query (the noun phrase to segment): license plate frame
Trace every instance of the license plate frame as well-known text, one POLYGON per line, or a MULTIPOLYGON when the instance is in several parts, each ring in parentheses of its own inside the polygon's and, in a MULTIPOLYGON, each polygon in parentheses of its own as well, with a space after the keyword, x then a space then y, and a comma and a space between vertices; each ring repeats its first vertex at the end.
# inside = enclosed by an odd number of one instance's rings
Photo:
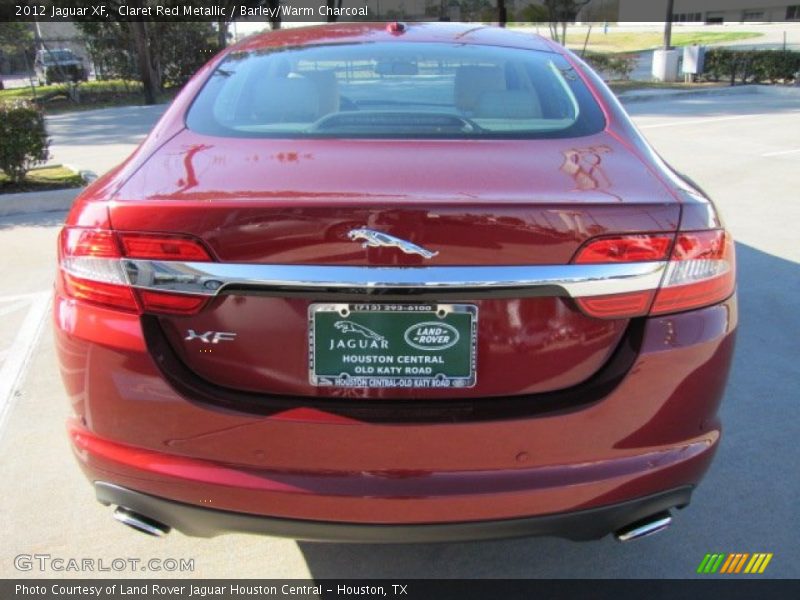
POLYGON ((309 382, 314 387, 409 389, 461 389, 474 387, 477 382, 477 342, 478 306, 471 304, 428 303, 345 303, 320 302, 311 304, 308 311, 308 330, 309 382))

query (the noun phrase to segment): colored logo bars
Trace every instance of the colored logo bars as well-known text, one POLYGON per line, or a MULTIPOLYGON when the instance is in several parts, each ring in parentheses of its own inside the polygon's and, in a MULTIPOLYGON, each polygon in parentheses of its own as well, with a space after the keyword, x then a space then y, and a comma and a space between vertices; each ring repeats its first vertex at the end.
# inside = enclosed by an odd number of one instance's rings
POLYGON ((731 553, 727 554, 722 553, 718 554, 706 554, 697 569, 696 573, 707 574, 759 574, 764 573, 767 566, 773 557, 773 553, 731 553))

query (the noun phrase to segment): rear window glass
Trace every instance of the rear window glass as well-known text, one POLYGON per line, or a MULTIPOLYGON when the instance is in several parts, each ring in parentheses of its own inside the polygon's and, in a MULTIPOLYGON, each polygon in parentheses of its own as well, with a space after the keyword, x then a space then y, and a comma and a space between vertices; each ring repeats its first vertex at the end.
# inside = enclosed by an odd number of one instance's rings
POLYGON ((41 57, 45 63, 49 63, 64 62, 76 60, 76 56, 69 50, 53 50, 51 51, 43 51, 41 57))
POLYGON ((465 138, 498 137, 550 138, 588 135, 602 130, 605 124, 601 110, 570 64, 556 53, 487 46, 438 43, 364 43, 269 49, 231 54, 220 64, 196 98, 187 116, 187 126, 194 131, 211 135, 242 137, 368 137, 372 138, 413 137, 465 138))

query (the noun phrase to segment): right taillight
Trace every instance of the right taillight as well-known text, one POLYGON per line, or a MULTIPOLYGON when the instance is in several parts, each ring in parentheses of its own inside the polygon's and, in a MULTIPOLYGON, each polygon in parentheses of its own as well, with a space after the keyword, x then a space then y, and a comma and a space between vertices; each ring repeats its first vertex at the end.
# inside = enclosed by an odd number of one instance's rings
POLYGON ((60 292, 66 296, 97 305, 131 312, 188 315, 198 312, 207 303, 207 297, 184 293, 160 292, 137 289, 131 286, 124 268, 123 259, 160 260, 211 261, 211 256, 201 242, 190 237, 148 233, 123 233, 101 229, 67 227, 62 230, 59 244, 60 292))
POLYGON ((717 303, 727 298, 733 293, 735 286, 735 254, 733 241, 729 233, 723 230, 711 230, 707 231, 683 232, 678 234, 663 280, 649 313, 656 315, 689 310, 717 303))
POLYGON ((621 293, 578 297, 574 298, 579 308, 589 316, 608 319, 667 314, 699 308, 723 301, 733 293, 735 286, 735 255, 733 242, 729 233, 721 229, 680 232, 676 234, 643 234, 599 237, 591 240, 579 249, 572 262, 578 264, 652 263, 665 265, 660 285, 621 293))

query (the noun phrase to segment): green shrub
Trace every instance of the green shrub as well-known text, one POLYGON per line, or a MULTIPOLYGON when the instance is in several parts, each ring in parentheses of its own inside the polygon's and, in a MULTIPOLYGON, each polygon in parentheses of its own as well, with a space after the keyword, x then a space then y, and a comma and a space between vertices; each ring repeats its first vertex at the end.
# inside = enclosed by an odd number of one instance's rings
POLYGON ((705 55, 703 76, 706 80, 715 81, 719 81, 730 76, 732 71, 734 71, 734 52, 725 48, 713 48, 706 51, 705 55))
POLYGON ((750 54, 750 73, 754 81, 759 82, 767 82, 774 83, 782 81, 787 82, 794 80, 798 71, 800 71, 800 52, 778 51, 752 51, 750 54))
POLYGON ((49 155, 48 151, 49 141, 46 133, 44 117, 40 109, 31 103, 19 100, 0 103, 0 168, 9 178, 13 183, 20 183, 25 177, 28 170, 36 164, 45 161, 49 155))
POLYGON ((728 80, 732 85, 738 81, 742 83, 765 83, 790 82, 795 79, 800 68, 800 52, 777 50, 733 50, 725 48, 712 48, 706 52, 703 78, 712 81, 728 80))
POLYGON ((601 54, 590 53, 583 58, 596 70, 611 76, 612 79, 621 80, 628 80, 636 64, 636 57, 629 55, 601 54))

